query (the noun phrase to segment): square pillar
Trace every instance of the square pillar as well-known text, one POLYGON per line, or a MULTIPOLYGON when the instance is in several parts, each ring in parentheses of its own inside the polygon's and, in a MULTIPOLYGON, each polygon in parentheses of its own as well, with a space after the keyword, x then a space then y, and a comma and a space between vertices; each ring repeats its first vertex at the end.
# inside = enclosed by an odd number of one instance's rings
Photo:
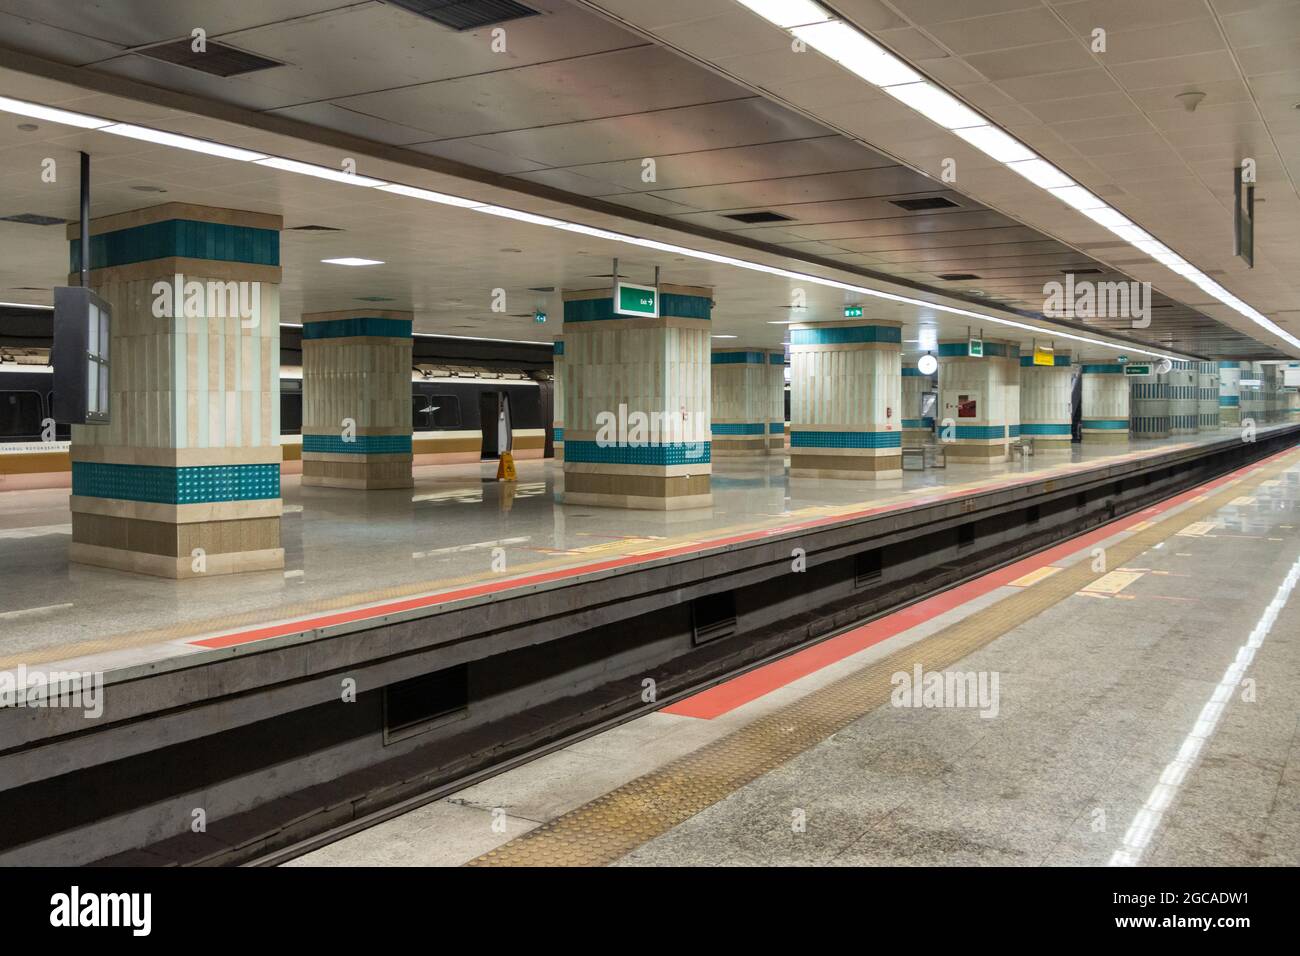
MULTIPOLYGON (((283 224, 279 216, 177 203, 168 203, 90 222, 90 286, 113 307, 110 340, 110 423, 72 426, 72 538, 69 555, 71 561, 174 579, 282 568, 279 421, 279 234, 283 224)), ((73 283, 83 254, 76 224, 69 225, 73 283)))
POLYGON ((1218 362, 1219 384, 1219 417, 1221 427, 1236 427, 1240 425, 1241 418, 1240 399, 1240 385, 1241 371, 1240 364, 1236 362, 1218 362))
POLYGON ((983 356, 969 356, 969 339, 957 341, 940 341, 938 352, 940 362, 939 385, 940 438, 944 444, 946 457, 952 460, 975 463, 1001 462, 1006 460, 1009 440, 1020 433, 1020 360, 1018 343, 984 339, 983 356))
POLYGON ((784 456, 787 446, 785 401, 786 389, 785 372, 786 368, 785 349, 768 350, 768 382, 765 393, 770 403, 768 411, 768 446, 770 454, 784 456))
POLYGON ((1167 375, 1169 386, 1170 433, 1174 435, 1187 434, 1194 434, 1198 431, 1199 401, 1198 397, 1199 377, 1196 362, 1178 360, 1173 362, 1173 367, 1167 375))
POLYGON ((1220 427, 1218 362, 1210 361, 1197 363, 1198 431, 1217 431, 1220 427))
POLYGON ((674 510, 711 506, 710 367, 712 289, 661 284, 659 288, 659 318, 615 315, 610 288, 564 293, 564 503, 655 510, 674 510))
POLYGON ((413 358, 412 313, 403 311, 354 310, 303 314, 303 369, 302 485, 358 489, 412 488, 412 364, 413 358))
POLYGON ((1082 369, 1082 393, 1081 424, 1082 438, 1085 443, 1110 442, 1125 442, 1129 439, 1130 419, 1130 390, 1121 364, 1083 364, 1082 369))
POLYGON ((922 394, 933 389, 931 376, 923 374, 914 361, 903 363, 901 371, 901 410, 904 445, 912 446, 923 445, 929 442, 933 437, 935 421, 933 416, 921 417, 922 394))
POLYGON ((902 478, 902 417, 901 324, 875 320, 868 322, 819 322, 791 326, 791 477, 887 479, 902 478))
POLYGON ((553 456, 556 461, 562 461, 564 457, 564 397, 565 393, 563 369, 564 357, 564 336, 556 336, 553 346, 553 393, 552 397, 553 415, 552 427, 553 431, 553 456))
POLYGON ((1167 438, 1170 434, 1170 386, 1167 375, 1153 372, 1148 376, 1126 376, 1130 383, 1130 435, 1135 438, 1150 439, 1167 438))
POLYGON ((719 457, 767 457, 770 428, 769 419, 772 403, 768 394, 771 384, 769 352, 757 349, 726 348, 713 350, 711 358, 711 438, 713 455, 719 457))
POLYGON ((1034 440, 1041 447, 1059 446, 1068 449, 1072 439, 1072 387, 1073 373, 1070 354, 1054 353, 1052 365, 1036 365, 1032 354, 1020 356, 1020 436, 1034 440))

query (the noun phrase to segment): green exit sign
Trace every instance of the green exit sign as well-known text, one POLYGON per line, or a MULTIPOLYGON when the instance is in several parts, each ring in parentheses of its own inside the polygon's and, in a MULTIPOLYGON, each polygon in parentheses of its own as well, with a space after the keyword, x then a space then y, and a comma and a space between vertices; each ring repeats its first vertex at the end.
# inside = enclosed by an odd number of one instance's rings
POLYGON ((968 354, 971 357, 984 357, 984 344, 982 339, 973 338, 969 339, 968 354))
POLYGON ((844 317, 849 318, 863 317, 863 310, 861 306, 846 306, 844 309, 844 317))
POLYGON ((1151 374, 1153 368, 1148 364, 1124 364, 1124 374, 1128 376, 1145 376, 1151 374))
POLYGON ((637 285, 617 281, 614 292, 614 313, 618 315, 645 317, 659 317, 657 288, 637 285))

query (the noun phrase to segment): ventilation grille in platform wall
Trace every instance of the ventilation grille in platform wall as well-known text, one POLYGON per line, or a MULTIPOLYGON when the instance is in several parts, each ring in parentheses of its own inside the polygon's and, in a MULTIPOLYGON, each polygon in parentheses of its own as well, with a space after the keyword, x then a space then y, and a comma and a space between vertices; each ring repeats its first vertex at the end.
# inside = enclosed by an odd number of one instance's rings
POLYGON ((718 594, 703 596, 692 601, 692 622, 694 643, 698 645, 735 634, 737 629, 736 609, 734 592, 729 591, 718 594))

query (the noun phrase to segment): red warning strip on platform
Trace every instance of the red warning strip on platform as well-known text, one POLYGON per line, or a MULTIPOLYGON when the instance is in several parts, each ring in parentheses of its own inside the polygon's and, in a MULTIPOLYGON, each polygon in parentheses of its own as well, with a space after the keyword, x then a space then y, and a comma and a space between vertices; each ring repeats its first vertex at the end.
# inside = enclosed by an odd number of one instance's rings
POLYGON ((1074 554, 1165 511, 1257 469, 1289 451, 1282 452, 1125 517, 985 575, 741 675, 661 709, 663 713, 706 719, 713 719, 865 649, 904 632, 1012 582, 1026 574, 1074 554))

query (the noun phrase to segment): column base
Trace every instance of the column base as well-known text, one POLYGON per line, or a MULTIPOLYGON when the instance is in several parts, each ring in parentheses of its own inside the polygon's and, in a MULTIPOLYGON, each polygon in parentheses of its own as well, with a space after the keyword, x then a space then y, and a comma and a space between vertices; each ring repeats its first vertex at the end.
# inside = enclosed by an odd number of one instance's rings
POLYGON ((1130 438, 1128 430, 1084 431, 1082 433, 1082 439, 1085 443, 1094 444, 1108 443, 1113 444, 1126 443, 1130 438))
MULTIPOLYGON (((280 520, 279 515, 180 522, 124 514, 123 511, 139 509, 140 505, 73 498, 71 562, 175 579, 280 569, 284 567, 284 551, 280 544, 280 520)), ((151 510, 161 512, 167 506, 153 506, 151 510)))
POLYGON ((791 477, 838 479, 879 480, 897 479, 902 477, 902 454, 867 456, 809 454, 791 451, 789 473, 791 477))
POLYGON ((195 559, 188 556, 178 557, 137 552, 109 547, 72 543, 69 550, 69 560, 74 563, 178 580, 251 572, 282 570, 284 566, 284 550, 279 548, 221 554, 209 554, 204 558, 203 571, 195 570, 195 559))
POLYGON ((412 456, 320 456, 303 452, 301 485, 305 487, 325 487, 364 490, 400 489, 413 487, 412 456))
POLYGON ((711 477, 709 473, 689 475, 665 475, 598 472, 565 469, 565 485, 562 497, 563 503, 640 510, 679 510, 712 506, 711 477))

